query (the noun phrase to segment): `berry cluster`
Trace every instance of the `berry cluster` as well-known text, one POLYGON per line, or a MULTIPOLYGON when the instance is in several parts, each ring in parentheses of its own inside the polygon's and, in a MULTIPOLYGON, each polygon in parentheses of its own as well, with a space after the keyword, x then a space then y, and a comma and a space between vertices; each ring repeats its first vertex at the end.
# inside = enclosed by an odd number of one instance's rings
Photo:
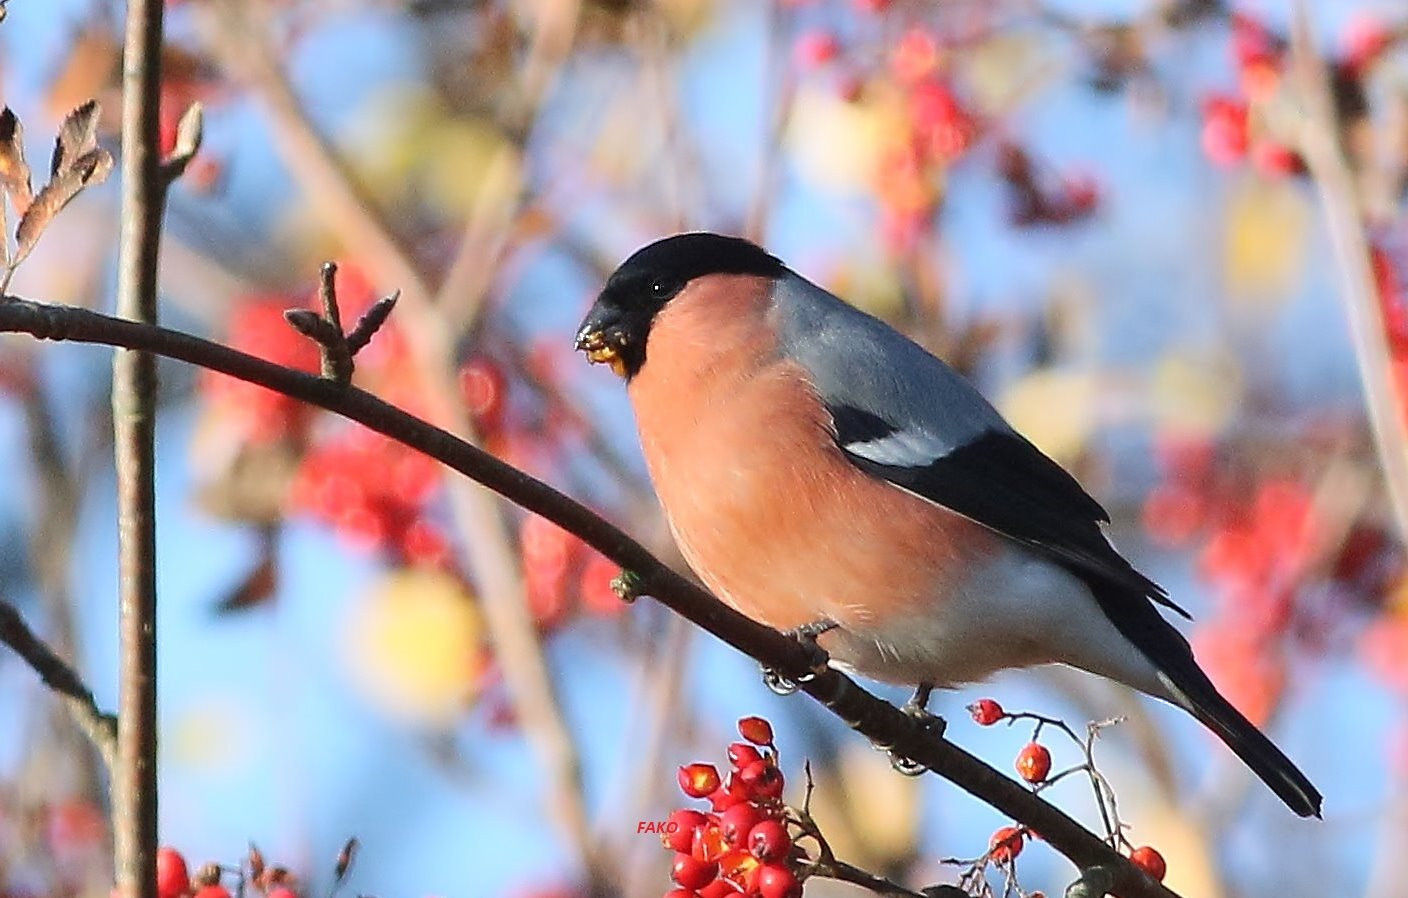
MULTIPOLYGON (((1362 517, 1342 524, 1326 519, 1308 486, 1286 472, 1255 476, 1250 465, 1236 461, 1232 446, 1220 447, 1206 440, 1166 437, 1155 443, 1162 481, 1145 497, 1143 527, 1154 541, 1173 548, 1196 545, 1199 577, 1210 585, 1215 611, 1201 622, 1193 637, 1198 656, 1231 701, 1253 721, 1265 721, 1279 700, 1287 678, 1288 648, 1293 645, 1314 650, 1323 648, 1328 623, 1323 596, 1382 596, 1403 571, 1402 557, 1380 522, 1362 517), (1333 542, 1327 535, 1344 530, 1333 542)), ((1386 322, 1392 335, 1393 317, 1386 322)))
POLYGON ((800 822, 781 801, 785 779, 779 767, 771 725, 763 718, 749 717, 739 720, 738 729, 745 741, 733 743, 727 748, 730 770, 724 777, 713 764, 695 763, 679 767, 678 784, 687 797, 709 801, 709 811, 682 808, 669 815, 662 838, 665 847, 675 852, 670 874, 678 887, 666 894, 666 898, 725 898, 739 894, 753 898, 798 898, 801 894, 803 852, 795 844, 789 826, 797 828, 800 822))
MULTIPOLYGON (((995 699, 983 698, 968 706, 969 715, 979 726, 991 726, 1004 721, 1010 725, 1022 719, 1035 722, 1030 741, 1019 750, 1014 765, 1019 777, 1039 791, 1072 773, 1086 773, 1094 787, 1099 809, 1111 848, 1127 850, 1131 863, 1160 882, 1166 873, 1166 864, 1158 851, 1150 846, 1134 847, 1124 836, 1124 826, 1119 819, 1113 790, 1108 781, 1096 768, 1093 756, 1094 739, 1099 730, 1117 721, 1111 721, 1089 724, 1085 739, 1080 738, 1065 722, 1028 712, 1007 712, 995 699), (1043 728, 1058 729, 1083 750, 1083 763, 1052 775, 1052 756, 1049 748, 1040 741, 1043 728)), ((992 834, 986 854, 969 863, 962 881, 977 881, 989 863, 1002 867, 1010 879, 1012 864, 1030 838, 1039 838, 1037 833, 1025 826, 1003 826, 992 834)))
MULTIPOLYGON (((359 427, 315 427, 310 407, 257 386, 220 375, 208 375, 203 385, 211 414, 223 424, 222 432, 248 452, 291 452, 296 460, 279 512, 303 515, 328 525, 356 549, 381 554, 391 565, 435 568, 467 582, 468 576, 456 557, 441 501, 445 473, 439 463, 395 441, 359 427)), ((622 606, 609 586, 617 568, 569 534, 541 518, 527 514, 520 521, 518 546, 529 600, 536 621, 545 630, 558 626, 575 611, 593 615, 617 614, 622 606)), ((462 404, 489 450, 522 467, 539 471, 558 431, 574 422, 550 408, 541 422, 510 403, 509 363, 478 353, 463 360, 456 375, 462 404)), ((315 373, 321 366, 317 346, 286 323, 284 309, 308 306, 308 299, 281 295, 249 299, 231 314, 227 339, 233 347, 280 364, 315 373)), ((415 415, 432 416, 414 375, 413 351, 393 316, 357 358, 356 383, 415 415)), ((353 264, 340 267, 336 295, 344 320, 355 320, 376 300, 372 282, 353 264)), ((551 378, 556 359, 536 352, 524 362, 529 383, 551 378)))
POLYGON ((237 892, 243 896, 249 886, 267 898, 299 898, 301 892, 296 878, 284 867, 267 864, 258 848, 251 845, 244 863, 239 868, 228 869, 217 863, 206 863, 191 873, 185 858, 177 849, 167 846, 158 849, 156 861, 157 876, 156 891, 158 898, 232 898, 232 891, 222 882, 228 872, 237 880, 237 892))
MULTIPOLYGON (((227 877, 235 883, 234 895, 245 896, 251 889, 266 898, 300 898, 305 892, 298 878, 283 866, 267 863, 261 850, 251 843, 240 865, 231 867, 212 862, 200 866, 192 873, 183 854, 173 847, 165 846, 158 850, 156 861, 157 874, 156 890, 158 898, 232 898, 232 891, 224 884, 227 877)), ((358 839, 352 837, 343 844, 333 864, 332 881, 334 890, 343 884, 348 875, 359 847, 358 839)), ((119 898, 115 888, 113 898, 119 898)))
POLYGON ((520 544, 530 610, 541 629, 549 630, 561 624, 574 606, 586 613, 605 616, 619 614, 624 607, 610 584, 619 571, 618 566, 554 523, 536 515, 527 515, 520 526, 520 544))
MULTIPOLYGON (((915 21, 896 38, 885 29, 871 29, 864 20, 845 44, 831 27, 803 28, 792 48, 798 66, 808 73, 831 71, 842 99, 873 111, 887 125, 873 180, 886 245, 898 255, 911 251, 932 226, 949 168, 968 155, 989 126, 988 116, 975 107, 951 62, 966 37, 915 21), (882 42, 879 47, 869 44, 877 33, 882 42)), ((1090 177, 1065 177, 1040 173, 1029 151, 1009 141, 998 151, 998 174, 1009 187, 1012 200, 1011 219, 1016 226, 1071 223, 1091 215, 1098 205, 1099 193, 1090 177)), ((889 5, 877 2, 855 2, 854 7, 862 17, 871 17, 889 5)))
MULTIPOLYGON (((1284 38, 1247 13, 1234 13, 1231 17, 1231 50, 1239 78, 1237 92, 1215 92, 1203 101, 1201 142, 1205 155, 1218 166, 1229 167, 1247 160, 1258 170, 1271 178, 1304 173, 1304 160, 1289 145, 1295 124, 1294 117, 1283 114, 1288 43, 1284 38)), ((1396 39, 1394 33, 1373 17, 1362 16, 1353 20, 1347 29, 1333 74, 1335 100, 1344 125, 1363 116, 1368 105, 1363 80, 1396 39)))

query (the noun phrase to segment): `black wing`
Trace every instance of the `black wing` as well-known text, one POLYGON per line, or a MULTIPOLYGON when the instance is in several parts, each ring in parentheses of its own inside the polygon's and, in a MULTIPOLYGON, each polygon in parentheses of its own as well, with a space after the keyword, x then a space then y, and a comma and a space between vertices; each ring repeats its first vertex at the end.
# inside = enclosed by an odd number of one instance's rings
POLYGON ((852 406, 828 406, 837 430, 837 441, 850 461, 861 469, 1042 552, 1081 577, 1133 590, 1189 618, 1187 612, 1169 599, 1165 590, 1132 567, 1108 542, 1100 525, 1109 521, 1108 514, 1073 477, 1024 438, 1010 430, 987 429, 924 465, 883 464, 848 449, 896 435, 902 429, 872 413, 852 406))

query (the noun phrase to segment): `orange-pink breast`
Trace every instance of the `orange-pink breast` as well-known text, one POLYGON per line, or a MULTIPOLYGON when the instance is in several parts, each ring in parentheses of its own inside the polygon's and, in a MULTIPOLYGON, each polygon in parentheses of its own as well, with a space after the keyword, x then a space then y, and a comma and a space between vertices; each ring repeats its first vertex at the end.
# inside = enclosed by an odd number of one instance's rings
POLYGON ((860 633, 890 617, 923 614, 991 548, 994 536, 976 525, 856 469, 836 447, 829 418, 798 364, 779 356, 764 317, 769 300, 768 285, 748 277, 712 276, 693 283, 658 315, 649 339, 645 365, 629 385, 646 462, 680 549, 703 582, 741 612, 782 630, 827 618, 860 633))

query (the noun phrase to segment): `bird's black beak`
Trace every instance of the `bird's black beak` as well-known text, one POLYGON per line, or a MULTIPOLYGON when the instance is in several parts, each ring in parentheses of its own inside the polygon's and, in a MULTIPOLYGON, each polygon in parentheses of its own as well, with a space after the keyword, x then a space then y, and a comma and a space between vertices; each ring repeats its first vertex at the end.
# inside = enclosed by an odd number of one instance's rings
POLYGON ((583 352, 591 363, 604 363, 609 365, 618 376, 625 377, 627 372, 626 363, 621 354, 627 343, 620 312, 598 301, 587 314, 580 325, 575 338, 575 349, 583 352))

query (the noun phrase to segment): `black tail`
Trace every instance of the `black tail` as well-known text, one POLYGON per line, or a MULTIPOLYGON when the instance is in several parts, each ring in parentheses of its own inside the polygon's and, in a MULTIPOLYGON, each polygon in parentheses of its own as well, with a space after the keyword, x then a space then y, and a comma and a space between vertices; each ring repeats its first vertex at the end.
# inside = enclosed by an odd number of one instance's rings
POLYGON ((1320 817, 1322 800, 1320 792, 1283 752, 1222 696, 1203 673, 1195 668, 1197 676, 1168 677, 1166 683, 1184 708, 1215 733, 1293 811, 1301 817, 1320 817))
POLYGON ((1160 671, 1160 678, 1177 703, 1215 733, 1292 811, 1303 817, 1320 816, 1322 796, 1304 774, 1262 733, 1224 698, 1197 664, 1187 640, 1163 618, 1147 597, 1132 595, 1128 589, 1105 583, 1087 581, 1098 603, 1120 632, 1138 647, 1160 671))

